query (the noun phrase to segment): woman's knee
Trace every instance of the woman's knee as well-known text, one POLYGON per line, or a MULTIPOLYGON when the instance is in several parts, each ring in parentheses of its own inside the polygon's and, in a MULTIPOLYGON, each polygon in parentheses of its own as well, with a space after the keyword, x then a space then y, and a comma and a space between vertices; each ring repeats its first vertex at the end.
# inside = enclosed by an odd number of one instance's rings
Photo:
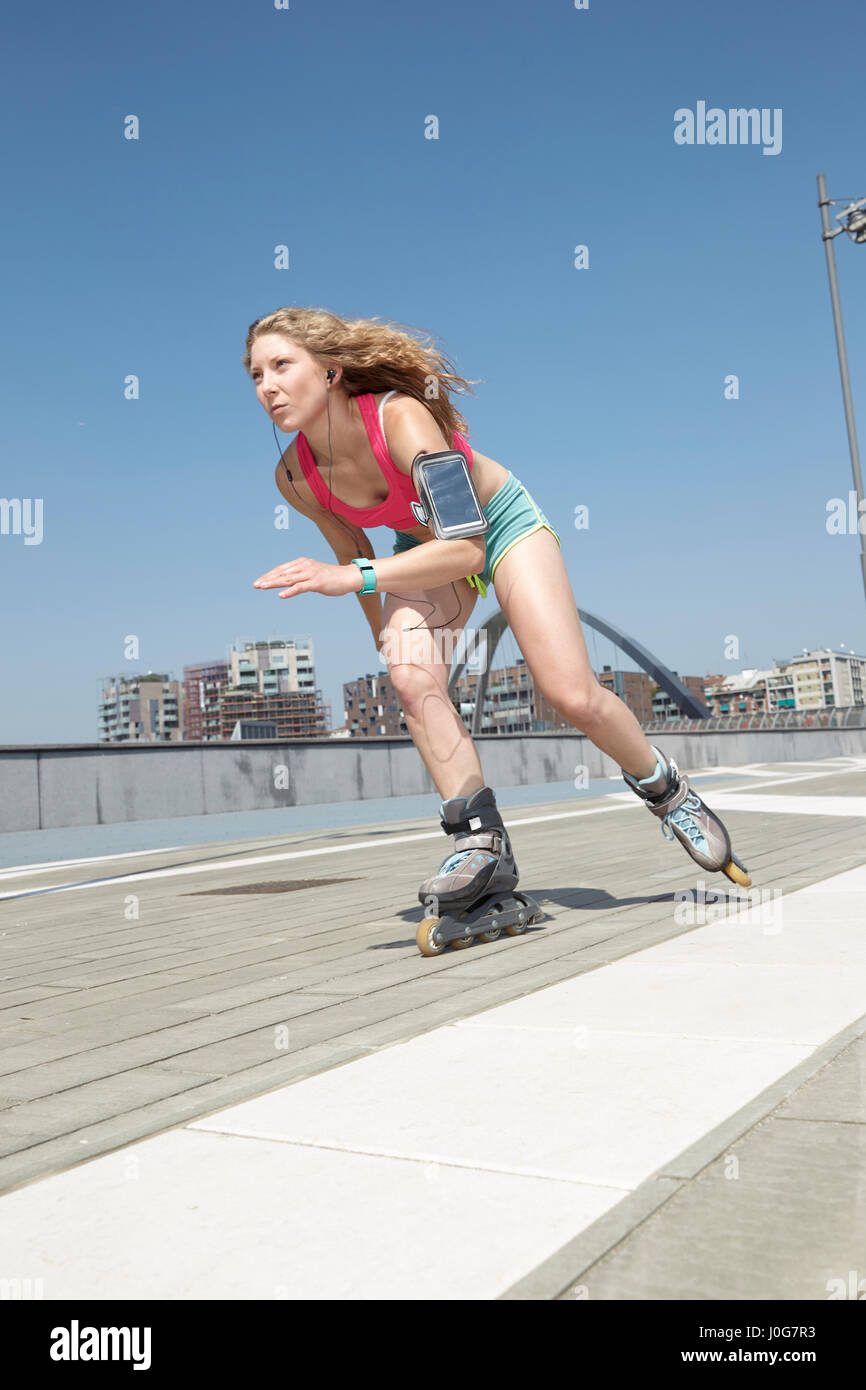
POLYGON ((417 712, 424 700, 432 694, 447 697, 447 672, 444 667, 432 666, 428 664, 404 661, 389 665, 389 675, 393 688, 399 697, 405 711, 411 714, 417 712))
POLYGON ((548 703, 577 728, 582 729, 589 726, 599 717, 601 705, 606 693, 605 688, 595 681, 590 685, 576 682, 564 687, 542 691, 548 703))

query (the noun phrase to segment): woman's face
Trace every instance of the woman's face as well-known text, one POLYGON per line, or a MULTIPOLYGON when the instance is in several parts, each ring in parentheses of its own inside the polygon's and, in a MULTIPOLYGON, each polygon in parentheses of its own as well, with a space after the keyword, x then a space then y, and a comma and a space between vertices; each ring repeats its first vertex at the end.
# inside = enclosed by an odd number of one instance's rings
POLYGON ((285 432, 303 430, 305 424, 321 410, 328 394, 325 370, 300 344, 281 334, 272 333, 259 336, 252 345, 250 371, 258 399, 274 421, 277 428, 285 432))

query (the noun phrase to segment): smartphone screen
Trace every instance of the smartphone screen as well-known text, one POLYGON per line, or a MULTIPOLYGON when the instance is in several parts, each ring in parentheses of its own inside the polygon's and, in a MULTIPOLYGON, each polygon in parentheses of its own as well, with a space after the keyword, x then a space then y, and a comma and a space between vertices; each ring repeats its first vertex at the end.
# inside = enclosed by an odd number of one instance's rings
POLYGON ((438 462, 426 470, 426 479, 443 528, 456 527, 471 521, 483 521, 474 493, 467 480, 463 464, 457 459, 438 462))

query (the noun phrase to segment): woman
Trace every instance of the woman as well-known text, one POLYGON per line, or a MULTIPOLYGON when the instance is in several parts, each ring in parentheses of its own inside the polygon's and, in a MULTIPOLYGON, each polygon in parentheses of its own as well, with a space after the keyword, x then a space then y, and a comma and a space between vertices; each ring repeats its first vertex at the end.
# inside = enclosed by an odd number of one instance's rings
POLYGON ((631 710, 594 677, 558 537, 522 483, 498 462, 468 446, 466 423, 450 400, 450 391, 471 388, 445 356, 401 327, 371 319, 344 320, 322 309, 284 308, 255 321, 248 330, 244 362, 261 404, 281 432, 298 431, 276 466, 276 484, 286 500, 316 523, 335 553, 337 565, 300 557, 278 566, 254 582, 258 588, 278 588, 281 599, 312 591, 334 597, 356 592, 402 703, 407 727, 441 796, 441 827, 455 838, 454 851, 418 892, 422 903, 432 894, 447 908, 460 912, 488 893, 515 886, 518 875, 493 790, 486 786, 475 744, 448 696, 450 653, 489 582, 537 686, 551 705, 622 768, 626 782, 706 871, 722 870, 735 881, 749 884, 720 820, 706 807, 671 760, 648 742, 631 710), (443 541, 418 522, 408 504, 419 499, 410 474, 417 455, 452 449, 464 452, 489 529, 485 536, 443 541), (389 526, 397 532, 391 555, 377 559, 364 527, 389 526), (361 592, 371 564, 376 592, 361 592))

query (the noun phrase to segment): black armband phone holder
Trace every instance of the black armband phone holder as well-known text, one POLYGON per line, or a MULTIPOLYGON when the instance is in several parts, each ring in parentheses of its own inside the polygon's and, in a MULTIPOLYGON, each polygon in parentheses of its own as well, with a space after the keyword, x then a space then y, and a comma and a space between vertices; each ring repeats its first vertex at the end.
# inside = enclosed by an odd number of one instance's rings
POLYGON ((420 453, 413 462, 412 475, 420 502, 410 502, 411 511, 421 525, 428 525, 438 539, 457 539, 484 534, 490 529, 490 524, 482 509, 465 455, 459 449, 434 453, 420 453))

